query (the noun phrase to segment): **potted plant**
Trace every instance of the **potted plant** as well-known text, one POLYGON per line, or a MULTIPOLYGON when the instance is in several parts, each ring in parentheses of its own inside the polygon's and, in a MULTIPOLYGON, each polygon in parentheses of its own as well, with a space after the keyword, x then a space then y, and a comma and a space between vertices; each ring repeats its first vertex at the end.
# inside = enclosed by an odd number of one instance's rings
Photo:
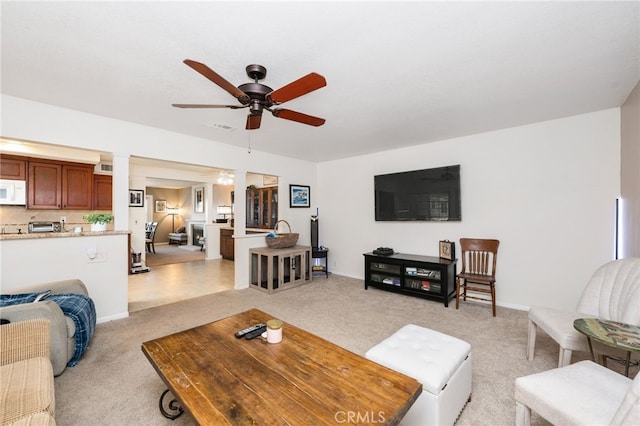
POLYGON ((106 231, 106 225, 113 220, 113 215, 110 213, 93 212, 83 216, 83 219, 91 224, 91 231, 106 231))

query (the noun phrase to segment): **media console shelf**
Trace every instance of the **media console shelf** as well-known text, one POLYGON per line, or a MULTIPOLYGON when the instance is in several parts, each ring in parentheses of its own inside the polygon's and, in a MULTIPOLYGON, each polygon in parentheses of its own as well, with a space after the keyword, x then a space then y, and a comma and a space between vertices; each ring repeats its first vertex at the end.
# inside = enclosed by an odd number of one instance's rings
POLYGON ((451 261, 437 257, 398 253, 387 256, 365 253, 365 291, 369 286, 385 290, 435 300, 442 301, 447 308, 450 301, 455 295, 456 259, 451 261))

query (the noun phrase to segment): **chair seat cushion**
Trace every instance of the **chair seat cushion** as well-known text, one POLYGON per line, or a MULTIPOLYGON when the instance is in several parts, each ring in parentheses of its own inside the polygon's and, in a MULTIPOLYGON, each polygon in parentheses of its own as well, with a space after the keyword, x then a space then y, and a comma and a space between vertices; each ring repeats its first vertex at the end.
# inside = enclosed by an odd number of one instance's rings
POLYGON ((459 278, 461 278, 471 282, 481 283, 485 283, 488 284, 495 281, 495 277, 491 276, 479 274, 465 273, 461 273, 456 276, 459 278))
POLYGON ((535 323, 541 329, 557 342, 561 347, 573 351, 589 351, 588 342, 585 336, 573 327, 573 322, 577 319, 590 316, 576 311, 564 311, 552 308, 534 306, 529 309, 528 316, 529 320, 535 323))
POLYGON ((52 365, 48 359, 43 357, 37 357, 5 365, 0 367, 0 424, 4 424, 27 418, 43 412, 53 416, 55 411, 55 405, 54 382, 52 365))
POLYGON ((528 376, 517 378, 515 382, 515 399, 531 409, 553 424, 582 424, 587 425, 610 424, 616 412, 620 406, 632 382, 629 378, 590 361, 582 361, 571 365, 546 371, 528 376))
POLYGON ((403 327, 391 336, 372 348, 366 353, 365 357, 414 378, 423 384, 423 389, 434 395, 438 395, 449 380, 459 368, 471 350, 470 344, 454 337, 426 328, 410 324, 403 327))

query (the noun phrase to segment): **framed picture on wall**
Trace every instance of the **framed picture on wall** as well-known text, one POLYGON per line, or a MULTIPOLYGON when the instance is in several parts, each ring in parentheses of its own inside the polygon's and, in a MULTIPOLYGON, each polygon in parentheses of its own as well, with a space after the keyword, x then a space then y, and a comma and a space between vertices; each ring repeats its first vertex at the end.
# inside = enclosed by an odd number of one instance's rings
POLYGON ((145 199, 144 190, 136 190, 130 189, 129 192, 129 207, 144 207, 144 201, 145 199))
POLYGON ((158 213, 166 213, 167 211, 167 205, 165 200, 159 200, 155 202, 155 212, 158 213))
POLYGON ((302 185, 289 185, 290 189, 290 207, 301 207, 306 208, 310 207, 310 187, 302 185))
POLYGON ((263 184, 264 186, 277 185, 278 183, 278 177, 276 176, 263 175, 263 184))
POLYGON ((204 187, 199 187, 194 190, 194 212, 197 213, 204 213, 204 187))

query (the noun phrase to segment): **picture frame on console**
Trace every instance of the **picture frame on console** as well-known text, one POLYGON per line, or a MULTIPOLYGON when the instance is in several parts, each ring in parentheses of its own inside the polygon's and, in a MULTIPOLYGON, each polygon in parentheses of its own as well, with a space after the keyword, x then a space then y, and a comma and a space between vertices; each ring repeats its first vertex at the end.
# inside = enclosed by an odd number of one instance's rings
POLYGON ((289 185, 290 191, 290 208, 310 208, 310 187, 303 185, 289 185))
POLYGON ((439 243, 439 257, 443 259, 450 260, 455 260, 455 243, 448 240, 440 240, 439 243))

